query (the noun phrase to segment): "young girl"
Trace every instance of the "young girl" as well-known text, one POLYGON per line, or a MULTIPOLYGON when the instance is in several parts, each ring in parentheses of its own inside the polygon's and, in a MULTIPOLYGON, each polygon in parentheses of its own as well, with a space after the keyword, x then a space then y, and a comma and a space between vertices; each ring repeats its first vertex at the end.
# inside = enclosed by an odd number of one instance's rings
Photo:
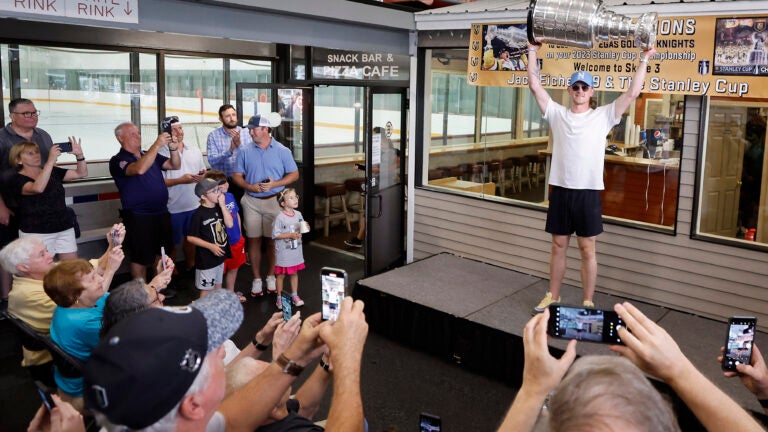
POLYGON ((292 303, 296 306, 301 306, 305 304, 298 294, 298 271, 305 268, 301 238, 301 227, 303 220, 303 216, 298 210, 298 197, 294 188, 286 188, 277 195, 278 204, 282 207, 282 211, 277 215, 273 224, 272 237, 274 239, 276 260, 275 270, 277 295, 276 304, 278 308, 282 309, 281 297, 285 275, 289 275, 292 289, 292 303))
POLYGON ((195 185, 195 194, 201 198, 201 204, 192 217, 187 238, 190 243, 196 246, 195 273, 196 286, 201 292, 202 297, 222 286, 224 262, 225 258, 231 258, 231 254, 226 229, 233 227, 233 219, 226 207, 225 198, 219 187, 218 182, 209 178, 204 178, 195 185))

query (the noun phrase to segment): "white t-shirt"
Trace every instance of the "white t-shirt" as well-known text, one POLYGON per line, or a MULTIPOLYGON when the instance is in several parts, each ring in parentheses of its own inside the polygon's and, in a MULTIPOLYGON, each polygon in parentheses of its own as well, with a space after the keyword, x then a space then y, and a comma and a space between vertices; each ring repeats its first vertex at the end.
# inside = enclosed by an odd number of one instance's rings
POLYGON ((603 106, 577 114, 550 99, 543 118, 549 122, 553 144, 549 184, 571 189, 583 189, 604 190, 603 175, 606 137, 610 131, 617 123, 614 103, 603 106))
MULTIPOLYGON (((168 188, 169 197, 168 200, 168 210, 171 214, 175 214, 195 210, 200 204, 200 197, 196 196, 194 190, 197 183, 191 183, 187 184, 179 184, 168 188)), ((202 170, 206 168, 201 151, 197 147, 191 146, 185 144, 183 152, 180 152, 181 162, 181 166, 179 170, 166 170, 162 172, 165 179, 177 179, 181 177, 185 174, 197 174, 202 170)), ((166 145, 160 149, 159 153, 164 156, 169 157, 169 151, 166 145)))

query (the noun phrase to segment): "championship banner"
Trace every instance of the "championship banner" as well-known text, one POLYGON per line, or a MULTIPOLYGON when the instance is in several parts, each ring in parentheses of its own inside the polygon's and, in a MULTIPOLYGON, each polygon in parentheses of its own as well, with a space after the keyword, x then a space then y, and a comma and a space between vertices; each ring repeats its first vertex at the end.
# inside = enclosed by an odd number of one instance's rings
MULTIPOLYGON (((698 16, 694 17, 659 17, 656 44, 657 53, 648 63, 644 92, 657 93, 764 98, 768 97, 768 33, 766 16, 746 16, 734 17, 698 16)), ((641 50, 632 39, 598 41, 591 49, 544 44, 537 53, 543 86, 550 88, 565 88, 572 73, 576 71, 587 71, 593 74, 596 90, 626 92, 636 70, 641 50)), ((470 85, 527 87, 527 27, 525 23, 498 23, 494 24, 472 24, 471 31, 467 80, 470 85)))

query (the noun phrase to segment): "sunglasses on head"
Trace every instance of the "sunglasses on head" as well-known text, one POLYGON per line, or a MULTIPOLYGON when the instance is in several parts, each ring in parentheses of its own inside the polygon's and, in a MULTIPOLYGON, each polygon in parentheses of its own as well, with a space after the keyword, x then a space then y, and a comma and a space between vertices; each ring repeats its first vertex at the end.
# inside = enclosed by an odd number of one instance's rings
POLYGON ((587 91, 590 87, 589 85, 585 84, 576 83, 571 86, 571 87, 573 91, 577 91, 580 89, 583 91, 587 91))

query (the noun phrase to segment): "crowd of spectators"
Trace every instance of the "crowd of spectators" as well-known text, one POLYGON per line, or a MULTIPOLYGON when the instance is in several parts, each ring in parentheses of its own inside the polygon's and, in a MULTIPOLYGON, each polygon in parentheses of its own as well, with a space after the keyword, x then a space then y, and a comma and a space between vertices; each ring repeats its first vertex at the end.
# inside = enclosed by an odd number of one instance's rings
MULTIPOLYGON (((288 431, 367 431, 360 388, 362 353, 368 330, 363 303, 347 296, 341 304, 337 321, 322 321, 319 312, 303 318, 300 312, 285 322, 281 313, 272 313, 247 346, 240 348, 229 338, 241 327, 244 314, 241 300, 232 290, 216 289, 187 306, 170 307, 163 304, 176 268, 173 258, 160 255, 161 247, 171 249, 185 238, 183 217, 175 221, 168 211, 169 187, 199 184, 191 190, 199 198, 215 189, 230 174, 246 194, 246 236, 259 245, 269 218, 263 212, 277 205, 276 195, 299 176, 295 164, 288 163, 284 147, 269 137, 272 126, 267 118, 252 118, 248 126, 253 145, 240 153, 239 139, 245 139, 238 129, 222 133, 238 142, 227 151, 236 155, 234 167, 213 180, 186 157, 196 153, 185 148, 178 118, 171 133, 161 132, 147 151, 143 151, 137 126, 122 122, 114 131, 121 148, 109 165, 121 194, 123 223, 114 224, 106 234, 107 248, 103 255, 90 261, 77 258, 77 246, 66 225, 18 235, 26 211, 14 211, 30 196, 49 194, 46 203, 63 200, 62 181, 84 174, 80 140, 69 138, 78 168, 67 171, 54 166, 62 148, 36 126, 37 112, 31 100, 11 101, 12 122, 0 132, 3 184, 15 183, 14 189, 3 188, 0 216, 3 233, 0 266, 12 279, 7 311, 84 364, 81 377, 64 376, 47 351, 23 351, 23 363, 33 378, 56 390, 53 408, 40 407, 28 430, 81 431, 87 426, 82 417, 94 417, 103 430, 205 431, 243 430, 267 432, 288 431), (113 278, 127 255, 133 279, 110 290, 113 278), (324 427, 314 417, 330 389, 331 404, 324 427), (312 366, 311 374, 298 389, 292 388, 297 377, 312 366), (259 167, 250 158, 273 163, 259 167), (271 359, 261 359, 271 346, 271 359), (149 269, 155 276, 146 283, 149 269), (187 169, 186 174, 167 173, 187 169)), ((559 360, 549 353, 546 333, 548 310, 532 318, 523 331, 525 366, 522 385, 499 431, 522 431, 544 426, 550 430, 679 430, 673 410, 648 381, 646 374, 658 378, 673 389, 709 431, 762 430, 758 422, 695 368, 667 332, 629 303, 614 306, 626 325, 617 330, 624 345, 610 346, 619 356, 576 358, 576 341, 571 341, 559 360)), ((768 368, 756 344, 750 364, 741 364, 725 377, 738 377, 766 408, 768 404, 768 368)), ((231 229, 232 219, 222 194, 216 201, 231 229)), ((261 295, 261 277, 255 265, 252 295, 261 295)), ((222 121, 231 108, 223 107, 222 121)), ((267 290, 273 285, 268 273, 267 290)))

